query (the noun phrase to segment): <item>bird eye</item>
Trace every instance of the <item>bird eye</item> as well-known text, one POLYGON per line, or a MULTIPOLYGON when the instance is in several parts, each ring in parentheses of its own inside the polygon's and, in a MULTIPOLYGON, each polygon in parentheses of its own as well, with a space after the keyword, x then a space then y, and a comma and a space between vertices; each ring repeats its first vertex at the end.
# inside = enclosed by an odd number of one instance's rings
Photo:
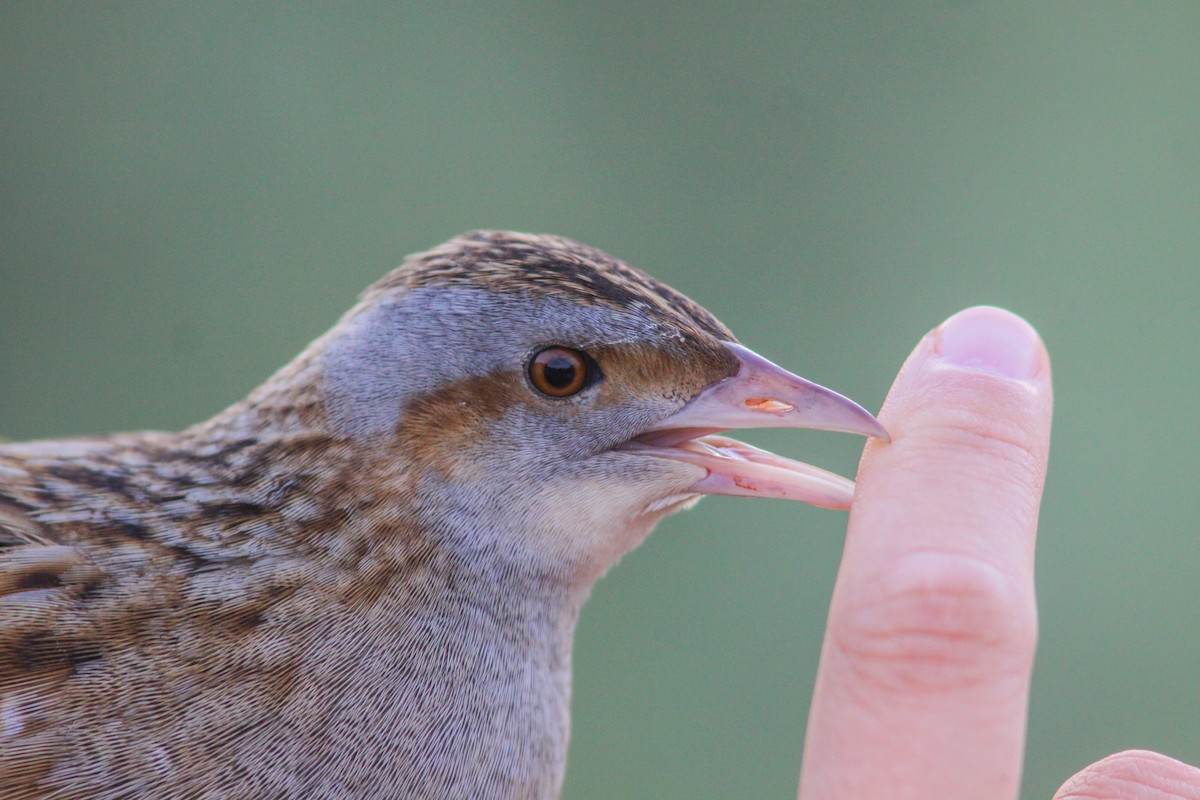
POLYGON ((534 356, 529 365, 529 378, 537 390, 551 397, 562 398, 577 394, 588 382, 589 375, 588 360, 582 352, 562 347, 550 347, 540 351, 534 356))

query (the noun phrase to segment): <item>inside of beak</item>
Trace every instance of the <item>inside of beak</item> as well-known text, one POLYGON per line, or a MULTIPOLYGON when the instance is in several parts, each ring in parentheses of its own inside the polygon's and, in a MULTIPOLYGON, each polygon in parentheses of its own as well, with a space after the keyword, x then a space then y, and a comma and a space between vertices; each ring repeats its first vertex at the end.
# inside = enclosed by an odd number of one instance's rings
POLYGON ((703 468, 707 474, 688 489, 694 494, 718 494, 793 499, 821 507, 847 509, 853 498, 854 482, 832 473, 716 434, 732 428, 789 427, 856 433, 889 441, 888 433, 873 415, 848 398, 789 372, 736 343, 724 342, 739 363, 737 373, 705 388, 683 408, 627 444, 624 449, 647 456, 671 459, 703 468))

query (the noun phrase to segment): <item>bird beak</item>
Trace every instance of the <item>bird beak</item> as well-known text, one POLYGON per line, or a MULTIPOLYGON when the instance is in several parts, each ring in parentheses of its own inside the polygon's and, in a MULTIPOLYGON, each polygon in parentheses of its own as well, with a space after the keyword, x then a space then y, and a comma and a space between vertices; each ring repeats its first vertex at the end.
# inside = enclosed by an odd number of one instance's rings
POLYGON ((645 455, 675 460, 701 467, 708 473, 688 489, 688 494, 715 494, 792 499, 827 508, 848 509, 855 491, 853 481, 801 462, 795 461, 714 433, 733 428, 790 427, 856 433, 888 441, 890 437, 878 420, 854 401, 787 371, 737 343, 723 342, 739 363, 735 374, 709 385, 680 410, 626 444, 623 449, 645 455))

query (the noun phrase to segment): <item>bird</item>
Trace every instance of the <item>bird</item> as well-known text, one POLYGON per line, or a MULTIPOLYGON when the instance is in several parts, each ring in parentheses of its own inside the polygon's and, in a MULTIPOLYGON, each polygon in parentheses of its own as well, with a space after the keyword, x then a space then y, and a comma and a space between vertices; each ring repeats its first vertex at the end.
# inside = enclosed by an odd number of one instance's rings
POLYGON ((887 430, 864 408, 757 355, 697 303, 600 250, 559 236, 476 230, 412 257, 368 288, 336 325, 239 403, 188 429, 0 444, 0 798, 83 798, 554 798, 561 792, 568 738, 572 640, 579 612, 595 582, 663 518, 709 494, 786 498, 830 508, 850 507, 853 481, 724 436, 733 428, 794 427, 841 431, 887 440, 887 430))

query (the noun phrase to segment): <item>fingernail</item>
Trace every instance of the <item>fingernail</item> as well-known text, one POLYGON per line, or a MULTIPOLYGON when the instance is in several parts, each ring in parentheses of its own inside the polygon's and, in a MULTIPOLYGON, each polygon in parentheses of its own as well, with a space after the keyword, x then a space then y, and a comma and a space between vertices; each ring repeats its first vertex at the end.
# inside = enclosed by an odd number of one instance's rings
POLYGON ((946 361, 964 368, 1016 379, 1030 379, 1037 373, 1041 358, 1040 340, 1035 330, 1022 318, 1001 308, 986 306, 977 306, 962 311, 946 320, 939 328, 935 348, 939 356, 946 361))

